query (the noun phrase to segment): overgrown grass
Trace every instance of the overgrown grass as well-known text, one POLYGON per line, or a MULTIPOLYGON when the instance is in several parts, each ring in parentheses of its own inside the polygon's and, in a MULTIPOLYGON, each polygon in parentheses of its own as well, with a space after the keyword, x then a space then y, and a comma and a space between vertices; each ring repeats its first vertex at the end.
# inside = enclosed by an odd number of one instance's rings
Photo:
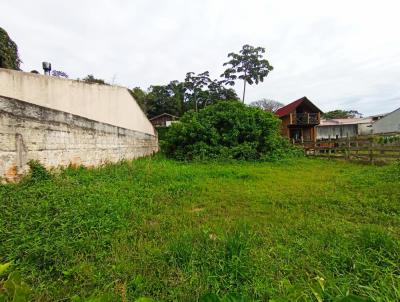
POLYGON ((93 297, 102 297, 106 301, 130 301, 144 296, 163 301, 195 301, 209 292, 221 297, 233 294, 259 301, 334 301, 353 294, 377 301, 400 301, 400 167, 396 165, 381 167, 356 165, 342 162, 304 159, 273 163, 182 163, 154 157, 92 170, 70 168, 50 177, 41 171, 17 185, 0 185, 0 264, 13 260, 13 267, 32 288, 34 301, 49 301, 61 299, 80 301, 93 297))

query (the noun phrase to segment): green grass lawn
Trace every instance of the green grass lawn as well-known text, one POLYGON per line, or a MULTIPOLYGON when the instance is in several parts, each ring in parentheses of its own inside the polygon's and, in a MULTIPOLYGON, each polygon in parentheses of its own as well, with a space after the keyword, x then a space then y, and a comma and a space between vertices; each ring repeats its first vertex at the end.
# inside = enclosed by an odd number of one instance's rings
POLYGON ((375 301, 400 301, 400 168, 399 164, 383 167, 369 166, 336 161, 304 159, 277 163, 181 163, 156 157, 89 170, 83 169, 67 169, 49 179, 40 180, 40 175, 16 185, 0 185, 0 264, 13 260, 13 270, 20 272, 23 280, 32 288, 33 301, 80 301, 92 297, 102 297, 106 301, 133 301, 139 297, 150 297, 158 301, 195 301, 209 292, 221 297, 232 293, 259 301, 335 301, 350 294, 369 298, 375 301))

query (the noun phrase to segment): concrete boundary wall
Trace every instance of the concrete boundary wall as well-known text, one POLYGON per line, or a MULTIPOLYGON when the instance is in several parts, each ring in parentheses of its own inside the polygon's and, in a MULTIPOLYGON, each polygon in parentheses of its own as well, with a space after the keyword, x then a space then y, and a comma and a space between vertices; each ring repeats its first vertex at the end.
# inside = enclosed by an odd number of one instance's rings
POLYGON ((137 131, 148 134, 155 135, 155 131, 152 125, 126 88, 114 86, 95 84, 89 84, 78 81, 11 70, 4 69, 0 69, 0 96, 2 96, 27 102, 37 105, 87 118, 96 121, 131 130, 137 131))
POLYGON ((28 160, 38 160, 48 168, 71 165, 97 166, 105 163, 131 159, 152 154, 158 150, 157 137, 151 134, 107 124, 69 113, 10 98, 0 96, 0 179, 11 181, 16 180, 28 172, 28 160))

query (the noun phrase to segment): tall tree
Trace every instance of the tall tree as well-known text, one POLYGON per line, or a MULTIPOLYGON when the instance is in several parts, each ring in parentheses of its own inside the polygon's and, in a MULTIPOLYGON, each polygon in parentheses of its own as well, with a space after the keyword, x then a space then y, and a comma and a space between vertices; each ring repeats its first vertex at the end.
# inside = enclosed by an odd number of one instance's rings
POLYGON ((4 29, 0 27, 0 68, 5 68, 9 69, 20 70, 20 64, 22 61, 20 60, 18 52, 18 48, 15 42, 10 38, 8 34, 4 29))
POLYGON ((185 103, 185 95, 186 91, 185 84, 184 82, 180 82, 176 80, 172 80, 167 86, 170 95, 171 101, 171 103, 174 104, 175 109, 176 107, 176 111, 175 111, 177 116, 182 116, 186 111, 190 109, 189 104, 185 103))
POLYGON ((230 56, 231 60, 223 64, 225 66, 229 65, 230 67, 225 70, 221 77, 224 77, 227 84, 233 85, 235 84, 235 80, 239 79, 243 80, 243 94, 242 101, 244 102, 245 98, 246 86, 247 83, 251 85, 254 83, 258 84, 259 82, 263 82, 264 78, 268 75, 269 72, 273 70, 273 66, 270 65, 268 60, 263 58, 265 52, 265 48, 259 47, 254 47, 246 44, 242 48, 238 54, 233 52, 228 54, 228 59, 230 56))
POLYGON ((214 79, 216 80, 211 81, 208 87, 209 98, 207 106, 208 105, 217 103, 218 101, 235 100, 239 100, 239 98, 235 90, 231 88, 227 88, 224 86, 224 82, 214 79))
POLYGON ((208 86, 211 82, 208 71, 206 71, 197 75, 196 74, 192 72, 188 72, 186 75, 185 81, 185 85, 186 91, 189 96, 189 98, 193 99, 196 113, 198 110, 198 104, 199 100, 204 94, 203 88, 208 86))
POLYGON ((277 101, 269 99, 265 99, 266 98, 256 101, 250 103, 250 106, 257 107, 264 110, 264 111, 275 112, 280 108, 284 106, 285 105, 277 101))
POLYGON ((181 105, 180 100, 177 101, 173 91, 169 85, 154 85, 150 87, 146 99, 147 113, 149 117, 153 117, 160 114, 164 113, 168 113, 170 114, 179 116, 181 113, 181 105))
POLYGON ((132 89, 131 93, 149 117, 153 117, 160 114, 165 113, 181 116, 189 110, 199 110, 209 105, 214 104, 220 101, 229 100, 239 100, 235 91, 231 88, 224 87, 224 81, 213 80, 209 79, 208 72, 204 72, 197 75, 193 73, 187 73, 185 80, 182 82, 175 80, 166 85, 153 85, 145 92, 137 87, 132 89))

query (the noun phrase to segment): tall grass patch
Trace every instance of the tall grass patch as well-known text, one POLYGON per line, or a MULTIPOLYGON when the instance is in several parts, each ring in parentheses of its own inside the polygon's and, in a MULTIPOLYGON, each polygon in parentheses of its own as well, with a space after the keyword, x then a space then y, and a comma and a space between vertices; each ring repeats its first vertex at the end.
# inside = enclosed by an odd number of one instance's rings
POLYGON ((62 300, 81 301, 134 301, 144 296, 158 301, 251 301, 363 301, 399 301, 400 275, 399 267, 400 251, 400 183, 397 177, 398 166, 374 167, 348 163, 301 159, 278 162, 211 162, 177 162, 158 156, 92 169, 68 168, 56 174, 49 173, 37 165, 27 179, 18 184, 0 185, 0 263, 13 263, 1 280, 6 280, 8 274, 15 273, 32 289, 27 294, 31 300, 46 301, 62 300))

